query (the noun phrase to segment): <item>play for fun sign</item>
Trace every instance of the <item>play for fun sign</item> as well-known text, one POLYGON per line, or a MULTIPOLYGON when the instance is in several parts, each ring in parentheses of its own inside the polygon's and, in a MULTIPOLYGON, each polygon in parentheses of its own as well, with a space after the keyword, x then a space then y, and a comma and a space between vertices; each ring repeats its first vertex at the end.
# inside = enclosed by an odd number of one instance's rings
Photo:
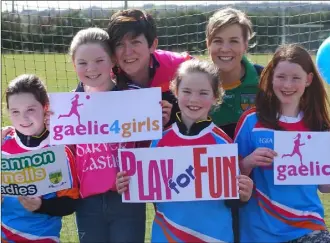
POLYGON ((127 175, 131 177, 128 191, 123 194, 123 202, 152 202, 175 201, 208 200, 231 199, 235 199, 239 198, 238 191, 238 186, 236 177, 239 172, 238 163, 237 148, 237 144, 225 144, 223 145, 213 145, 151 148, 131 149, 121 149, 119 152, 119 162, 120 170, 126 171, 127 175))

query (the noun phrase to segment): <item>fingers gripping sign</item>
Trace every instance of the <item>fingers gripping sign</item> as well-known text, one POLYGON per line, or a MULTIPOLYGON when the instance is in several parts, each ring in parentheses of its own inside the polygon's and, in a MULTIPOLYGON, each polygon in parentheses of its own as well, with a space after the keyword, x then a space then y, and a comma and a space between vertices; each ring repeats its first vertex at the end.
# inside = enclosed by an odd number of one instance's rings
POLYGON ((8 136, 13 130, 14 132, 14 128, 9 126, 7 127, 2 128, 1 133, 1 138, 2 144, 4 143, 6 136, 8 136))
POLYGON ((246 163, 252 168, 254 168, 260 166, 262 167, 269 166, 271 165, 273 161, 275 156, 277 156, 277 153, 274 151, 268 148, 257 148, 257 149, 253 151, 250 155, 246 157, 246 163))
POLYGON ((244 202, 248 201, 251 198, 253 189, 253 183, 252 179, 251 179, 247 176, 243 175, 239 175, 238 178, 239 192, 240 200, 244 202))
POLYGON ((122 171, 117 173, 116 183, 116 187, 119 194, 121 194, 125 192, 126 190, 127 192, 129 181, 130 183, 130 177, 128 176, 127 175, 126 171, 122 171))
POLYGON ((22 205, 25 209, 31 212, 38 210, 41 207, 42 201, 40 197, 33 197, 19 196, 18 199, 22 205))
POLYGON ((163 126, 164 126, 169 122, 171 115, 171 113, 173 105, 167 101, 166 100, 162 100, 160 103, 160 104, 162 108, 162 118, 163 126))

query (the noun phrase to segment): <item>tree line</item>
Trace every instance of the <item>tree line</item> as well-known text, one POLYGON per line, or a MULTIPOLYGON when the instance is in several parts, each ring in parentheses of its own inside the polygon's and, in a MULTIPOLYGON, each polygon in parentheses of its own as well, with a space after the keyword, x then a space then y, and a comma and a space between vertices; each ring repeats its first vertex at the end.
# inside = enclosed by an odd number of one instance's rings
MULTIPOLYGON (((2 12, 1 19, 1 33, 2 43, 1 47, 3 52, 39 52, 66 53, 73 36, 81 29, 92 26, 106 29, 111 15, 119 9, 102 9, 95 7, 86 9, 61 11, 54 9, 39 11, 26 10, 19 12, 2 12)), ((272 53, 282 41, 282 34, 285 33, 285 42, 290 43, 300 43, 310 50, 317 50, 322 41, 330 35, 330 4, 296 5, 288 5, 283 12, 283 6, 271 5, 267 7, 255 4, 233 6, 239 9, 243 9, 251 18, 256 36, 249 44, 256 44, 249 52, 254 53, 272 53)), ((142 7, 156 19, 160 48, 175 51, 182 51, 186 50, 194 54, 203 54, 206 48, 205 39, 205 28, 208 18, 218 9, 224 6, 210 5, 207 10, 201 6, 189 7, 167 6, 163 10, 152 5, 146 5, 142 7)))

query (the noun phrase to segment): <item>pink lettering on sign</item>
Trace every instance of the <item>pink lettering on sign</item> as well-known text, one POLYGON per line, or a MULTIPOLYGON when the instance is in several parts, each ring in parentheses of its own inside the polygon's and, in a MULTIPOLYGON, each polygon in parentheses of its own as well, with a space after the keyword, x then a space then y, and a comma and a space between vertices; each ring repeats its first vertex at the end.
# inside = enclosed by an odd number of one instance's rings
MULTIPOLYGON (((172 198, 171 194, 171 190, 168 185, 169 180, 173 177, 173 159, 160 159, 159 161, 155 160, 150 160, 148 164, 148 168, 147 172, 143 172, 142 163, 147 163, 147 161, 136 160, 134 153, 127 151, 122 151, 120 155, 122 163, 122 170, 127 172, 127 175, 130 176, 137 175, 138 183, 139 200, 162 200, 164 199, 169 200, 172 198), (147 184, 148 189, 145 193, 144 177, 147 176, 148 186, 147 184), (166 188, 165 189, 165 199, 162 191, 162 187, 166 188)), ((130 191, 128 186, 128 190, 124 194, 125 200, 130 200, 130 191)))
POLYGON ((278 176, 277 174, 277 179, 281 181, 285 181, 286 180, 290 177, 303 176, 330 176, 330 165, 327 164, 325 165, 320 164, 318 161, 314 162, 310 161, 309 166, 307 165, 298 165, 300 166, 292 165, 279 165, 277 168, 278 176))

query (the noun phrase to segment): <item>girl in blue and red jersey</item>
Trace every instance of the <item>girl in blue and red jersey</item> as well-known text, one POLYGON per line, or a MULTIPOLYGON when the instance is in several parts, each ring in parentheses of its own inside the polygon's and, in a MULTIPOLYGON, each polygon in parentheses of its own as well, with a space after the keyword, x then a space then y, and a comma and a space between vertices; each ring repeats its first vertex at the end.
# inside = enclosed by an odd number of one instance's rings
MULTIPOLYGON (((152 141, 151 147, 182 146, 219 144, 228 144, 232 143, 232 139, 213 123, 211 119, 208 115, 212 106, 220 102, 223 96, 223 90, 221 86, 218 69, 214 65, 204 61, 193 60, 189 60, 180 65, 176 79, 172 83, 171 87, 178 100, 180 111, 176 113, 176 121, 166 130, 165 130, 161 139, 152 141)), ((234 233, 232 227, 232 218, 230 205, 227 205, 226 200, 217 200, 213 201, 166 202, 155 203, 156 213, 152 228, 151 242, 233 242, 234 238, 234 233)), ((240 175, 238 178, 240 199, 245 202, 250 198, 253 186, 252 181, 248 176, 240 175)), ((117 174, 117 187, 119 194, 125 191, 129 182, 129 178, 124 171, 117 174)))
MULTIPOLYGON (((73 184, 72 188, 44 195, 40 197, 25 196, 13 197, 2 195, 1 214, 1 237, 3 242, 42 242, 46 243, 55 242, 59 242, 60 232, 62 224, 61 221, 62 217, 71 214, 75 211, 76 203, 79 196, 75 167, 75 163, 73 154, 70 149, 66 147, 67 160, 62 162, 68 164, 71 174, 71 179, 73 184)), ((44 121, 45 113, 49 102, 47 93, 45 87, 42 82, 37 76, 24 74, 11 81, 6 91, 6 100, 9 117, 13 127, 7 130, 8 134, 3 138, 1 147, 2 153, 7 155, 16 154, 33 151, 49 146, 49 132, 46 128, 44 121)), ((2 185, 1 191, 5 190, 2 185)))
POLYGON ((298 185, 290 186, 274 185, 274 171, 272 163, 275 156, 277 156, 273 143, 275 130, 294 131, 329 131, 330 127, 329 112, 327 108, 329 103, 327 97, 324 83, 320 77, 311 57, 305 49, 298 45, 285 45, 278 48, 272 59, 262 73, 260 83, 260 90, 256 99, 256 107, 245 112, 240 119, 235 132, 235 141, 238 145, 239 154, 242 158, 241 165, 242 173, 252 177, 255 185, 254 195, 245 206, 241 208, 241 242, 269 242, 312 243, 330 242, 330 235, 324 222, 324 210, 317 191, 330 193, 329 185, 298 185))

